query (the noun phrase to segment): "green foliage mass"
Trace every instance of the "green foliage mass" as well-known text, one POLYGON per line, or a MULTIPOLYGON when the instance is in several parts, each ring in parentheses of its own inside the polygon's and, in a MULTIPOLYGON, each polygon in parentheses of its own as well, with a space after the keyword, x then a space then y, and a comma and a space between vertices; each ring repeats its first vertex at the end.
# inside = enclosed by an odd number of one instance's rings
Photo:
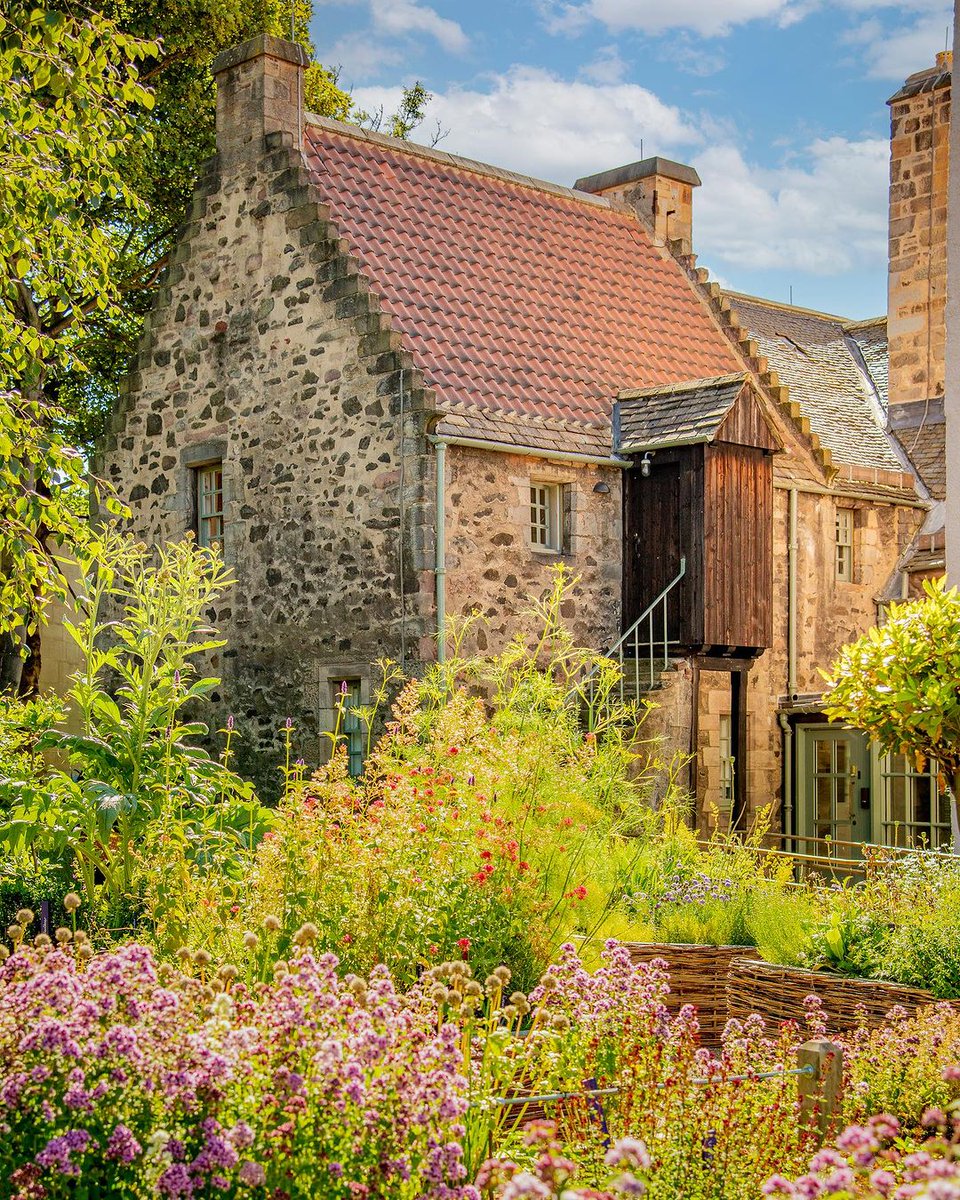
POLYGON ((886 622, 843 649, 829 676, 824 710, 832 720, 843 721, 868 732, 884 749, 913 755, 920 767, 927 759, 937 764, 953 783, 960 770, 960 591, 947 588, 943 579, 924 582, 924 599, 890 606, 886 622))
POLYGON ((269 818, 252 797, 252 788, 229 769, 229 745, 223 762, 212 758, 198 743, 208 728, 189 714, 218 682, 199 673, 197 661, 224 644, 207 625, 203 613, 232 581, 214 554, 185 541, 161 550, 157 556, 131 539, 107 530, 78 585, 78 617, 66 626, 83 651, 84 663, 67 698, 70 708, 69 732, 52 727, 51 715, 42 704, 20 705, 20 724, 3 729, 9 750, 4 754, 2 792, 8 813, 0 829, 0 844, 9 856, 66 869, 80 881, 92 912, 108 920, 137 914, 145 862, 160 844, 180 846, 188 861, 204 865, 215 859, 226 868, 263 833, 269 818), (37 755, 43 751, 55 752, 44 770, 37 755))
POLYGON ((154 100, 137 67, 157 46, 123 33, 98 13, 50 11, 14 0, 0 12, 0 639, 23 625, 36 625, 50 596, 65 596, 65 579, 55 559, 56 543, 82 544, 86 537, 85 519, 71 497, 83 480, 83 462, 62 434, 63 416, 54 382, 61 371, 77 368, 72 340, 90 328, 97 313, 102 320, 119 311, 121 290, 114 268, 115 252, 110 216, 118 207, 139 215, 143 207, 121 164, 124 149, 135 137, 149 145, 150 133, 139 122, 154 100))

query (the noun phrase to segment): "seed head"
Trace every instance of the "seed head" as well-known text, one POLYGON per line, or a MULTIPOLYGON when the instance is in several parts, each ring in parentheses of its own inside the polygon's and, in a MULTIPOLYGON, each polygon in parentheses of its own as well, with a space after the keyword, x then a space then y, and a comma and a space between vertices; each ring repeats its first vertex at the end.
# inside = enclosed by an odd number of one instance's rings
POLYGON ((55 938, 58 944, 65 945, 69 943, 73 938, 73 933, 68 927, 62 926, 55 931, 55 938))
POLYGON ((220 969, 218 973, 219 978, 226 983, 232 982, 238 975, 238 969, 231 964, 225 964, 220 969))
POLYGON ((7 929, 7 935, 14 943, 18 943, 22 939, 24 932, 23 928, 17 924, 11 924, 7 929))
POLYGON ((177 952, 177 956, 184 965, 189 964, 192 959, 192 952, 188 946, 181 946, 177 952))
POLYGON ((202 968, 208 966, 212 961, 212 956, 206 950, 200 949, 195 952, 193 959, 194 963, 202 968))
POLYGON ((34 921, 35 915, 31 909, 23 908, 16 913, 16 922, 22 926, 27 927, 34 921))
POLYGON ((246 949, 251 950, 255 950, 259 944, 259 937, 254 931, 246 931, 243 936, 243 944, 246 949))
POLYGON ((87 959, 91 958, 95 953, 94 948, 90 942, 77 942, 76 949, 77 953, 80 958, 87 959))
POLYGON ((503 964, 494 969, 493 974, 500 982, 504 987, 508 984, 511 977, 511 970, 503 964))
POLYGON ((75 892, 68 892, 63 899, 63 907, 68 913, 72 913, 81 907, 81 897, 75 892))
POLYGON ((308 922, 302 925, 295 933, 292 938, 294 944, 300 946, 310 946, 316 941, 319 934, 317 927, 313 924, 308 922))
POLYGON ((271 914, 265 917, 262 923, 264 930, 270 933, 274 933, 280 930, 281 926, 281 922, 276 916, 271 914))
POLYGON ((37 948, 46 949, 52 947, 52 942, 49 936, 44 933, 39 933, 34 939, 34 944, 37 948))

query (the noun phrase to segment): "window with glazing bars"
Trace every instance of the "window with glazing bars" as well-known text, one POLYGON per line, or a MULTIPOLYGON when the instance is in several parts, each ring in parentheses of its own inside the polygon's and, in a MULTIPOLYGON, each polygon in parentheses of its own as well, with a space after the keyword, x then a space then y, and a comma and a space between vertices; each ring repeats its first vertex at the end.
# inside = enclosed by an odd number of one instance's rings
POLYGON ((853 510, 839 507, 836 511, 836 578, 841 581, 853 582, 854 520, 853 510))
POLYGON ((531 545, 535 548, 560 552, 563 548, 563 536, 561 514, 561 505, 562 485, 533 482, 530 486, 530 533, 531 545))
POLYGON ((365 732, 363 724, 354 710, 361 705, 361 682, 357 679, 350 679, 332 685, 333 689, 333 706, 338 714, 340 741, 346 746, 348 773, 354 777, 360 776, 363 769, 365 744, 365 732))
POLYGON ((945 790, 940 788, 937 769, 930 765, 924 770, 917 770, 911 758, 904 754, 892 753, 882 757, 880 767, 881 789, 881 839, 884 845, 903 847, 924 846, 934 848, 948 845, 952 839, 949 798, 945 790))
POLYGON ((196 494, 197 529, 198 542, 201 546, 209 547, 216 543, 222 544, 224 526, 223 479, 222 463, 216 462, 197 468, 195 472, 196 494))

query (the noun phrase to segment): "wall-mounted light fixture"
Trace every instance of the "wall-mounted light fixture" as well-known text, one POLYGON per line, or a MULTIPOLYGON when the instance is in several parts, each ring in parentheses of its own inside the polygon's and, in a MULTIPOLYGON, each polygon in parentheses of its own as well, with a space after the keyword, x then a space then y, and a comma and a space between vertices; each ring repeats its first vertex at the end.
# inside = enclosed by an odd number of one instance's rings
POLYGON ((597 494, 605 495, 609 494, 611 490, 609 485, 605 480, 600 480, 593 486, 593 492, 597 494))
POLYGON ((647 451, 643 456, 640 463, 640 469, 642 477, 646 478, 650 476, 651 466, 652 452, 647 451))

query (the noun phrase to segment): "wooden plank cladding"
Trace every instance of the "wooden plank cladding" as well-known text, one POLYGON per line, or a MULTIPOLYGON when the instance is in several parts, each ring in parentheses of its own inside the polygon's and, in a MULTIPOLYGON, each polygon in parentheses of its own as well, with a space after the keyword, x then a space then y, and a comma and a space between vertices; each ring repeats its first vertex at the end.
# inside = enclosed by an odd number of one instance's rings
POLYGON ((682 557, 686 559, 686 575, 671 599, 669 634, 688 652, 754 657, 771 644, 773 569, 772 524, 773 488, 771 455, 780 448, 751 385, 739 376, 675 387, 626 392, 620 400, 621 450, 641 465, 626 474, 624 524, 626 544, 623 609, 627 629, 676 574, 682 557))
POLYGON ((709 646, 763 648, 772 644, 772 583, 773 575, 772 512, 773 495, 771 458, 763 450, 722 443, 705 447, 704 494, 704 605, 702 643, 709 646))

